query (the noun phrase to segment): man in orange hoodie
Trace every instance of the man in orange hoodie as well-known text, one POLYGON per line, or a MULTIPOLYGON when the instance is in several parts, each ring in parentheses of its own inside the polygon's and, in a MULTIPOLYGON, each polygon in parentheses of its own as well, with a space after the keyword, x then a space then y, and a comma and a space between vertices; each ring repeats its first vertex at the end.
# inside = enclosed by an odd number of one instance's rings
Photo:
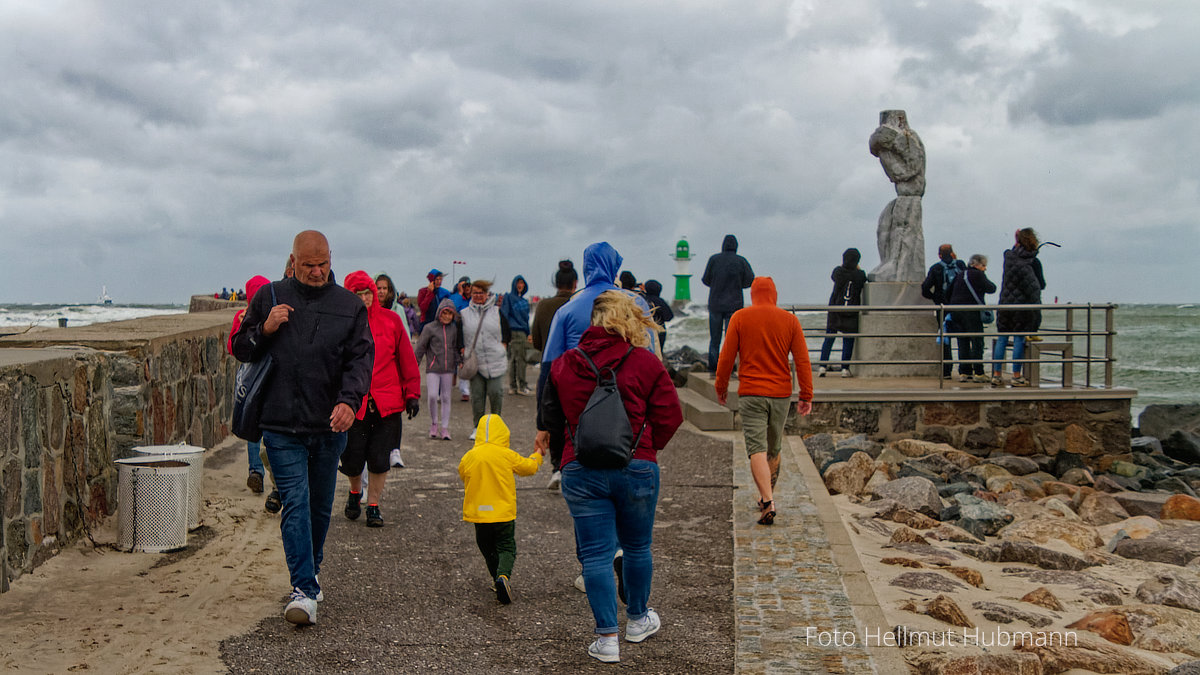
POLYGON ((759 493, 760 524, 771 525, 776 514, 773 498, 773 490, 778 478, 784 429, 792 391, 792 382, 789 352, 794 362, 799 391, 797 414, 806 415, 811 412, 813 393, 811 365, 803 329, 794 315, 776 306, 777 290, 771 277, 756 277, 751 284, 751 306, 736 311, 731 318, 717 365, 715 386, 719 402, 725 405, 729 382, 735 361, 739 360, 739 407, 752 474, 759 493))

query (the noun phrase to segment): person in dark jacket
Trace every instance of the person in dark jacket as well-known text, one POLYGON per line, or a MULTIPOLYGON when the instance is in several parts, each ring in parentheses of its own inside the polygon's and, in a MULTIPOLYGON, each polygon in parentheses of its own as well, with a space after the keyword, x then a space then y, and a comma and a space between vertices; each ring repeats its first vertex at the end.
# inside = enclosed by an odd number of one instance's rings
MULTIPOLYGON (((996 286, 986 277, 986 272, 988 260, 986 256, 977 253, 971 257, 966 270, 954 280, 949 299, 950 305, 979 305, 986 304, 985 295, 996 292, 996 286)), ((973 381, 986 383, 990 380, 984 373, 983 363, 984 339, 982 335, 957 338, 959 355, 959 373, 961 382, 973 381), (979 360, 979 363, 968 363, 972 360, 979 360)), ((961 310, 951 312, 949 316, 949 331, 955 333, 982 333, 984 328, 981 311, 977 310, 961 310)))
MULTIPOLYGON (((965 270, 965 264, 958 259, 950 244, 942 244, 938 249, 939 260, 930 267, 926 277, 921 285, 921 295, 939 305, 948 304, 949 292, 955 278, 965 270)), ((952 352, 949 338, 942 343, 943 357, 943 379, 949 379, 952 375, 952 352)))
POLYGON ((338 463, 347 441, 347 434, 370 387, 374 356, 374 346, 364 304, 355 294, 331 282, 329 243, 323 234, 309 230, 296 235, 289 264, 295 275, 256 294, 233 341, 233 355, 241 362, 258 361, 269 354, 275 363, 264 392, 260 420, 264 442, 283 503, 281 533, 292 589, 283 617, 293 624, 308 625, 316 622, 317 602, 322 596, 316 577, 319 572, 335 492, 338 463))
MULTIPOLYGON (((553 280, 557 291, 554 296, 540 300, 535 309, 530 336, 533 347, 540 352, 544 350, 551 323, 555 314, 560 307, 567 303, 575 291, 578 281, 578 274, 571 259, 559 261, 553 280)), ((561 438, 552 438, 549 443, 548 450, 553 470, 547 487, 552 490, 560 489, 561 482, 561 465, 563 445, 561 438)))
POLYGON ((527 351, 529 345, 530 321, 530 305, 528 300, 524 297, 528 291, 528 286, 524 276, 518 275, 512 279, 511 291, 499 300, 500 311, 509 324, 511 338, 507 344, 507 352, 510 392, 517 395, 528 396, 533 394, 526 381, 527 351))
POLYGON ((618 290, 600 293, 592 306, 592 326, 585 330, 576 349, 568 349, 554 364, 541 401, 543 418, 552 434, 564 438, 562 491, 575 523, 577 555, 583 567, 584 584, 595 622, 597 638, 588 648, 589 656, 605 662, 619 662, 617 590, 612 564, 619 546, 624 552, 622 569, 627 619, 625 640, 638 643, 658 631, 661 624, 658 614, 648 606, 653 570, 651 543, 659 485, 658 455, 683 421, 678 395, 660 358, 650 351, 652 322, 632 297, 618 290), (602 371, 616 367, 616 384, 636 441, 631 462, 623 468, 591 468, 578 461, 570 430, 575 428, 597 382, 584 354, 602 371))
POLYGON ((665 325, 675 317, 669 305, 661 296, 662 288, 661 282, 652 279, 646 281, 643 286, 643 297, 650 306, 652 319, 660 328, 658 335, 661 353, 665 348, 666 331, 665 325))
MULTIPOLYGON (((867 281, 866 273, 858 266, 862 255, 855 247, 844 250, 842 265, 835 267, 830 275, 834 285, 828 304, 832 306, 858 306, 862 304, 862 293, 867 281)), ((857 333, 859 329, 859 312, 837 312, 829 311, 827 315, 826 336, 822 344, 818 377, 824 377, 827 371, 826 365, 831 355, 836 333, 857 333)), ((848 364, 852 356, 855 338, 842 336, 842 377, 851 377, 848 364)))
MULTIPOLYGON (((1041 292, 1046 286, 1041 263, 1038 259, 1039 241, 1035 231, 1031 228, 1023 228, 1015 232, 1015 246, 1004 253, 1004 266, 998 304, 1041 304, 1041 292)), ((1011 333, 1023 333, 1013 336, 1013 386, 1028 386, 1028 380, 1022 376, 1024 351, 1027 333, 1036 333, 1040 327, 1042 313, 1038 310, 999 310, 997 314, 997 326, 998 336, 993 355, 992 386, 1002 385, 1003 364, 1009 337, 1011 333)))
POLYGON ((748 261, 743 257, 737 254, 738 242, 734 235, 728 234, 724 239, 721 252, 710 257, 702 277, 702 282, 710 288, 708 302, 710 342, 708 356, 708 367, 710 372, 715 373, 723 334, 733 313, 744 306, 743 290, 751 287, 754 279, 754 273, 748 261))

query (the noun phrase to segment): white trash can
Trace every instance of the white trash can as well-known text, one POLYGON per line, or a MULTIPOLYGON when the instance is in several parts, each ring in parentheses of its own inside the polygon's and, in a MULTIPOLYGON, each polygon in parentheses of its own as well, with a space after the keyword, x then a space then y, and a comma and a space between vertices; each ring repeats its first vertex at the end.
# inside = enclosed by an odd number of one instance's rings
POLYGON ((196 446, 179 444, 173 445, 138 446, 133 448, 134 452, 149 456, 165 456, 173 460, 184 461, 189 465, 189 470, 187 484, 187 528, 192 531, 201 525, 201 494, 203 475, 204 449, 196 446))
POLYGON ((118 546, 121 550, 158 553, 185 548, 187 543, 187 506, 189 465, 184 461, 161 457, 143 456, 116 460, 118 471, 118 546))

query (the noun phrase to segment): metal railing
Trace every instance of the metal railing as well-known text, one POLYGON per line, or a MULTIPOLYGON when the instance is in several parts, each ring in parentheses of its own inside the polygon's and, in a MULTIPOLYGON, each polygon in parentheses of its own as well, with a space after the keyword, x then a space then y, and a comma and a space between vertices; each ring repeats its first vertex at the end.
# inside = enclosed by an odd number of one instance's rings
MULTIPOLYGON (((939 358, 853 359, 850 365, 880 365, 937 366, 943 369, 948 363, 977 364, 1022 364, 1024 370, 1039 378, 1032 386, 1040 385, 1042 366, 1050 366, 1047 376, 1057 372, 1062 386, 1075 386, 1081 380, 1074 375, 1077 368, 1082 370, 1082 387, 1113 388, 1115 327, 1114 316, 1117 305, 1111 303, 1095 304, 976 305, 931 305, 865 306, 793 305, 781 307, 799 316, 809 342, 809 352, 819 354, 821 341, 827 337, 856 339, 855 353, 862 339, 925 339, 941 341, 970 337, 995 337, 1026 338, 1025 353, 1021 359, 1007 358, 999 360, 991 358, 993 350, 986 343, 982 359, 946 359, 939 344, 939 358), (896 312, 927 316, 936 322, 937 330, 841 333, 826 333, 826 316, 830 313, 883 313, 896 312), (948 330, 946 318, 951 313, 982 310, 998 312, 1029 310, 1042 311, 1042 325, 1036 333, 997 332, 994 321, 980 332, 953 332, 948 330), (1044 357, 1047 352, 1058 354, 1057 358, 1044 357), (1103 374, 1093 378, 1093 371, 1098 369, 1103 374)), ((823 361, 811 359, 814 367, 842 364, 840 360, 823 361)), ((860 328, 864 322, 860 316, 860 328)))

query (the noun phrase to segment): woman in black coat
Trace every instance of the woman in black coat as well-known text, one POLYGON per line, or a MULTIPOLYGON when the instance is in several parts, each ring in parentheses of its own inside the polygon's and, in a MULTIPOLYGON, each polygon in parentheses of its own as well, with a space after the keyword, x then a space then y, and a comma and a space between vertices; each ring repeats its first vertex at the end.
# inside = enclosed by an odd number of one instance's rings
MULTIPOLYGON (((1041 264, 1037 257, 1039 246, 1038 238, 1033 228, 1024 228, 1016 231, 1014 247, 1004 252, 1004 264, 999 301, 999 305, 1041 304, 1041 292, 1046 286, 1041 264)), ((1002 385, 1003 363, 1010 333, 1037 333, 1041 322, 1041 310, 1002 310, 997 312, 997 329, 1000 334, 997 340, 993 356, 992 386, 1002 385)), ((1028 386, 1028 380, 1022 376, 1023 364, 1018 361, 1024 357, 1026 337, 1022 335, 1013 335, 1013 361, 1013 386, 1028 386)))
MULTIPOLYGON (((986 256, 976 254, 971 256, 968 266, 953 282, 948 300, 950 305, 983 305, 987 294, 996 292, 996 286, 986 277, 986 272, 988 260, 986 256)), ((989 382, 989 378, 984 375, 983 355, 984 351, 984 339, 982 335, 957 337, 960 362, 959 369, 961 382, 975 381, 985 383, 989 382), (964 363, 975 359, 978 363, 964 363)), ((949 331, 955 333, 983 333, 984 325, 981 310, 956 310, 949 313, 949 331)))
MULTIPOLYGON (((843 254, 843 264, 833 269, 831 276, 834 285, 828 305, 833 306, 856 306, 861 305, 863 289, 867 280, 865 272, 859 268, 858 264, 861 258, 860 252, 854 248, 849 248, 843 254)), ((827 315, 826 336, 822 345, 818 377, 824 377, 827 369, 825 365, 830 357, 836 333, 857 333, 859 329, 859 312, 839 312, 829 311, 827 315)), ((855 338, 842 336, 842 377, 851 377, 851 372, 846 364, 851 360, 855 338)))

